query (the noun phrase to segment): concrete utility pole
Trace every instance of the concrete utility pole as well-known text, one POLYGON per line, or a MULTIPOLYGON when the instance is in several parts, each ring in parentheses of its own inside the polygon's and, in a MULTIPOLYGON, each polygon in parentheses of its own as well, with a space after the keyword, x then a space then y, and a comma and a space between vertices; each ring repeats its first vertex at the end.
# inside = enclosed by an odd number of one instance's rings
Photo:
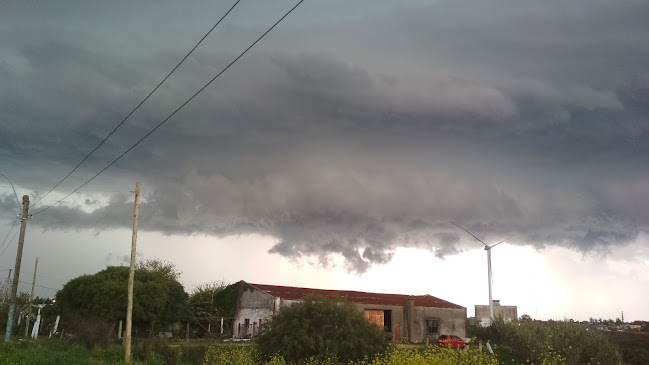
POLYGON ((30 319, 32 303, 34 295, 35 287, 35 283, 38 264, 38 257, 37 257, 35 262, 35 266, 33 278, 32 288, 28 305, 28 310, 26 319, 25 332, 25 338, 28 336, 29 332, 28 333, 30 321, 29 323, 29 319, 30 319))
POLYGON ((6 290, 5 288, 5 293, 3 293, 2 304, 5 304, 5 301, 8 300, 9 294, 9 287, 8 287, 11 282, 11 277, 12 269, 9 269, 9 272, 6 280, 7 286, 6 290))
POLYGON ((23 197, 23 207, 21 219, 21 224, 16 259, 10 301, 5 337, 5 342, 8 343, 10 342, 12 328, 15 310, 17 291, 18 287, 21 264, 24 241, 29 207, 29 196, 25 195, 23 197))
POLYGON ((125 356, 124 360, 126 364, 131 362, 131 341, 132 319, 133 297, 134 274, 136 257, 136 247, 139 205, 140 182, 136 182, 133 224, 132 243, 131 249, 130 266, 128 284, 128 300, 127 304, 126 327, 124 342, 125 346, 125 356))

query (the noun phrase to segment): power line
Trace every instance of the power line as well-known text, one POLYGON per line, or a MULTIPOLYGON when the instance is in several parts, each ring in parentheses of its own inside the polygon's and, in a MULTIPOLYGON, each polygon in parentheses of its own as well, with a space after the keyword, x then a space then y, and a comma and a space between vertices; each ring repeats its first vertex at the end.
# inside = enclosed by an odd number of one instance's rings
POLYGON ((123 153, 92 177, 70 193, 51 205, 33 214, 36 215, 45 211, 61 202, 92 181, 118 161, 139 144, 147 138, 171 118, 198 95, 242 57, 291 13, 305 0, 301 0, 295 5, 249 46, 232 61, 222 70, 188 99, 157 125, 123 153))
POLYGON ((17 230, 14 234, 14 235, 9 242, 9 243, 0 254, 0 258, 3 255, 8 248, 9 246, 10 248, 11 243, 16 237, 16 236, 20 230, 17 230))
MULTIPOLYGON (((14 228, 16 224, 17 220, 18 222, 18 216, 13 222, 13 223, 10 229, 7 233, 7 234, 4 239, 2 243, 1 245, 0 243, 0 248, 4 247, 6 241, 11 232, 14 228)), ((0 255, 1 257, 1 253, 0 255)), ((15 235, 14 236, 15 238, 15 235)), ((13 241, 13 238, 12 239, 13 241)), ((3 252, 4 254, 4 251, 3 252)))
MULTIPOLYGON (((53 290, 55 291, 59 291, 60 289, 61 288, 57 289, 48 287, 34 284, 35 287, 39 287, 40 288, 53 290)), ((25 282, 21 281, 18 282, 24 284, 32 285, 32 283, 25 282)))
POLYGON ((93 150, 87 155, 64 177, 53 187, 33 204, 32 209, 44 198, 55 189, 73 173, 95 152, 130 118, 132 114, 140 108, 177 69, 209 35, 236 6, 242 0, 237 0, 234 4, 194 46, 182 59, 146 97, 133 109, 128 114, 93 150))
MULTIPOLYGON (((66 282, 70 280, 71 279, 65 279, 57 277, 47 275, 43 274, 37 274, 36 276, 40 278, 51 279, 61 282, 66 282)), ((31 271, 22 271, 23 273, 28 274, 33 274, 33 272, 31 271)), ((1 269, 0 271, 2 271, 1 269)))
POLYGON ((11 180, 6 174, 2 173, 0 173, 0 176, 4 176, 9 182, 11 186, 17 203, 19 210, 22 208, 21 204, 12 181, 11 180))

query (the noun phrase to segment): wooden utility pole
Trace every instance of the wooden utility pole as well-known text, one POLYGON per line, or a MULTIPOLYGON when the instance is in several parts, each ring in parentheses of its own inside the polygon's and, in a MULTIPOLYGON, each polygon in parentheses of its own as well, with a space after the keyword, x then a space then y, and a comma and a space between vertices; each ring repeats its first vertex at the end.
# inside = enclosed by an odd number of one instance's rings
POLYGON ((29 206, 29 196, 25 195, 23 197, 23 207, 21 219, 21 224, 14 272, 14 276, 10 301, 5 337, 5 342, 8 343, 10 342, 12 328, 14 317, 17 293, 23 249, 29 206))
POLYGON ((127 304, 126 327, 124 342, 125 346, 125 355, 124 359, 125 363, 131 363, 131 341, 132 319, 133 297, 134 275, 136 256, 136 246, 138 222, 139 202, 140 182, 136 182, 133 224, 132 241, 130 263, 128 286, 128 300, 127 304))
POLYGON ((25 338, 27 338, 28 334, 29 326, 30 322, 29 321, 31 314, 31 309, 34 296, 36 275, 38 264, 38 257, 37 257, 35 262, 35 266, 33 278, 32 288, 28 305, 26 321, 25 330, 25 338))

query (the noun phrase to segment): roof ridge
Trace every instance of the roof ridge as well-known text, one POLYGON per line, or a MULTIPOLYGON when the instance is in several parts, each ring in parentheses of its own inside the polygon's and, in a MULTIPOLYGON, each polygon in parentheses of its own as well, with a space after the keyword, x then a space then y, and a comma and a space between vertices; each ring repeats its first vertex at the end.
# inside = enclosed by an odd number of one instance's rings
POLYGON ((440 298, 433 296, 429 294, 418 295, 410 294, 386 293, 369 292, 353 290, 339 289, 328 289, 312 288, 292 286, 286 286, 266 284, 255 283, 251 283, 245 282, 248 284, 254 286, 264 286, 282 288, 301 289, 308 290, 325 291, 346 292, 350 292, 368 294, 394 295, 400 296, 421 297, 427 296, 440 299, 440 298))
POLYGON ((453 308, 465 308, 459 305, 429 294, 421 295, 367 292, 351 290, 325 289, 298 287, 253 283, 249 283, 242 280, 245 283, 257 289, 273 296, 291 300, 300 299, 309 292, 332 295, 339 295, 343 296, 347 295, 350 302, 358 302, 367 301, 364 303, 369 304, 389 301, 393 303, 392 305, 399 300, 414 299, 416 305, 419 303, 422 306, 431 306, 453 308))

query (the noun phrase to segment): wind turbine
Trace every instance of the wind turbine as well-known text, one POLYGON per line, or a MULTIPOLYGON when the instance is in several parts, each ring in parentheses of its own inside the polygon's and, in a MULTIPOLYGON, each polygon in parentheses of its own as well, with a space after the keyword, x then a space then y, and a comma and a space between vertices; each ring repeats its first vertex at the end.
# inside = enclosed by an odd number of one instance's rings
POLYGON ((454 225, 458 227, 463 230, 484 245, 484 250, 487 251, 488 271, 488 283, 489 299, 489 303, 490 325, 494 318, 494 309, 492 297, 492 276, 491 253, 491 249, 496 246, 506 241, 504 240, 490 246, 473 234, 466 229, 459 225, 454 222, 450 222, 454 225))

